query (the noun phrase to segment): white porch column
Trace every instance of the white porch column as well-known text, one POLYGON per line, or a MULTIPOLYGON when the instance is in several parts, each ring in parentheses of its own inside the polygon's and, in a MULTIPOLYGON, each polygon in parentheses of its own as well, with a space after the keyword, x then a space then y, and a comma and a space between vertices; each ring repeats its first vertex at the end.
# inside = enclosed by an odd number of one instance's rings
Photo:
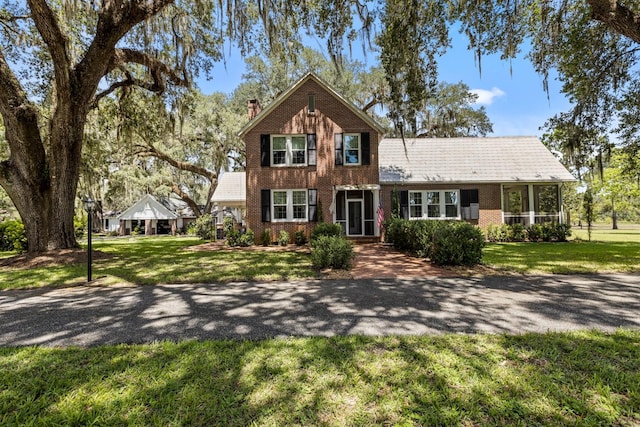
POLYGON ((535 223, 535 208, 534 201, 533 184, 528 184, 528 188, 529 210, 529 225, 531 225, 535 223))

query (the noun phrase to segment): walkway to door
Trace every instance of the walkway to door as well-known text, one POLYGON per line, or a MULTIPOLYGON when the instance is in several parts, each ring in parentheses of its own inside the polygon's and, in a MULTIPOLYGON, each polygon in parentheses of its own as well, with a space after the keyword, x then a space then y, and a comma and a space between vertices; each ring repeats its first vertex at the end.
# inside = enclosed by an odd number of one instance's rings
POLYGON ((429 261, 419 258, 411 257, 388 245, 380 243, 370 243, 368 244, 356 244, 354 247, 356 256, 353 267, 350 271, 351 275, 354 279, 360 279, 407 278, 418 278, 438 276, 443 277, 452 277, 457 275, 452 271, 432 265, 429 261))

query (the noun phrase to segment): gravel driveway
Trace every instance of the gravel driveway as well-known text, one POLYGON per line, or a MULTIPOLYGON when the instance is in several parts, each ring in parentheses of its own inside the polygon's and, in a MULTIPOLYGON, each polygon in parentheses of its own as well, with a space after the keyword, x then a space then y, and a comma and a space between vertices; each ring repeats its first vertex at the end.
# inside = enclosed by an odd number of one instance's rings
POLYGON ((586 276, 491 276, 478 278, 376 279, 346 280, 314 280, 285 283, 248 283, 144 286, 111 288, 85 287, 4 291, 0 292, 0 345, 87 346, 118 343, 143 343, 158 340, 206 339, 232 338, 237 339, 256 339, 287 336, 325 336, 355 334, 371 335, 500 332, 513 333, 575 330, 589 328, 612 330, 619 327, 640 328, 640 275, 632 274, 586 276))

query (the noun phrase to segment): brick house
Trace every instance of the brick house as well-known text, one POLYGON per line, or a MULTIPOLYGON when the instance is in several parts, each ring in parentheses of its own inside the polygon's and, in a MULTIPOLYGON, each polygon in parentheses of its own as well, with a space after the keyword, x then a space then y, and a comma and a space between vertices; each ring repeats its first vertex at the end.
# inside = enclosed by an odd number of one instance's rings
POLYGON ((575 180, 539 140, 533 137, 418 139, 383 139, 383 129, 367 115, 310 72, 263 110, 255 99, 249 102, 249 121, 239 133, 246 144, 246 225, 259 236, 267 228, 275 240, 280 230, 287 230, 292 237, 296 230, 304 230, 307 236, 319 220, 341 224, 347 236, 353 239, 377 239, 380 235, 378 213, 389 219, 393 200, 402 216, 408 219, 451 219, 466 220, 485 228, 488 224, 519 223, 526 225, 548 221, 563 221, 560 183, 575 180))
POLYGON ((249 101, 250 116, 256 115, 239 133, 246 143, 246 171, 247 225, 258 237, 266 229, 271 229, 271 236, 277 236, 280 230, 287 230, 292 237, 296 230, 304 230, 307 236, 319 220, 342 224, 348 236, 354 238, 379 236, 380 232, 376 217, 380 193, 378 147, 384 130, 367 115, 314 75, 308 73, 261 112, 257 101, 249 101))

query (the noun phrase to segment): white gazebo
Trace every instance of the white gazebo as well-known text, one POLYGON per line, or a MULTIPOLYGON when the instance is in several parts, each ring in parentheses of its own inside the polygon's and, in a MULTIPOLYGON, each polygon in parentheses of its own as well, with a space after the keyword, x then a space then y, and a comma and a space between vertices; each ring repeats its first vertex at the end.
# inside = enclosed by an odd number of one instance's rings
POLYGON ((119 231, 119 235, 126 235, 130 234, 137 228, 146 235, 161 234, 175 234, 177 230, 183 226, 181 216, 166 207, 151 195, 147 194, 126 210, 120 214, 117 218, 120 224, 119 231))

